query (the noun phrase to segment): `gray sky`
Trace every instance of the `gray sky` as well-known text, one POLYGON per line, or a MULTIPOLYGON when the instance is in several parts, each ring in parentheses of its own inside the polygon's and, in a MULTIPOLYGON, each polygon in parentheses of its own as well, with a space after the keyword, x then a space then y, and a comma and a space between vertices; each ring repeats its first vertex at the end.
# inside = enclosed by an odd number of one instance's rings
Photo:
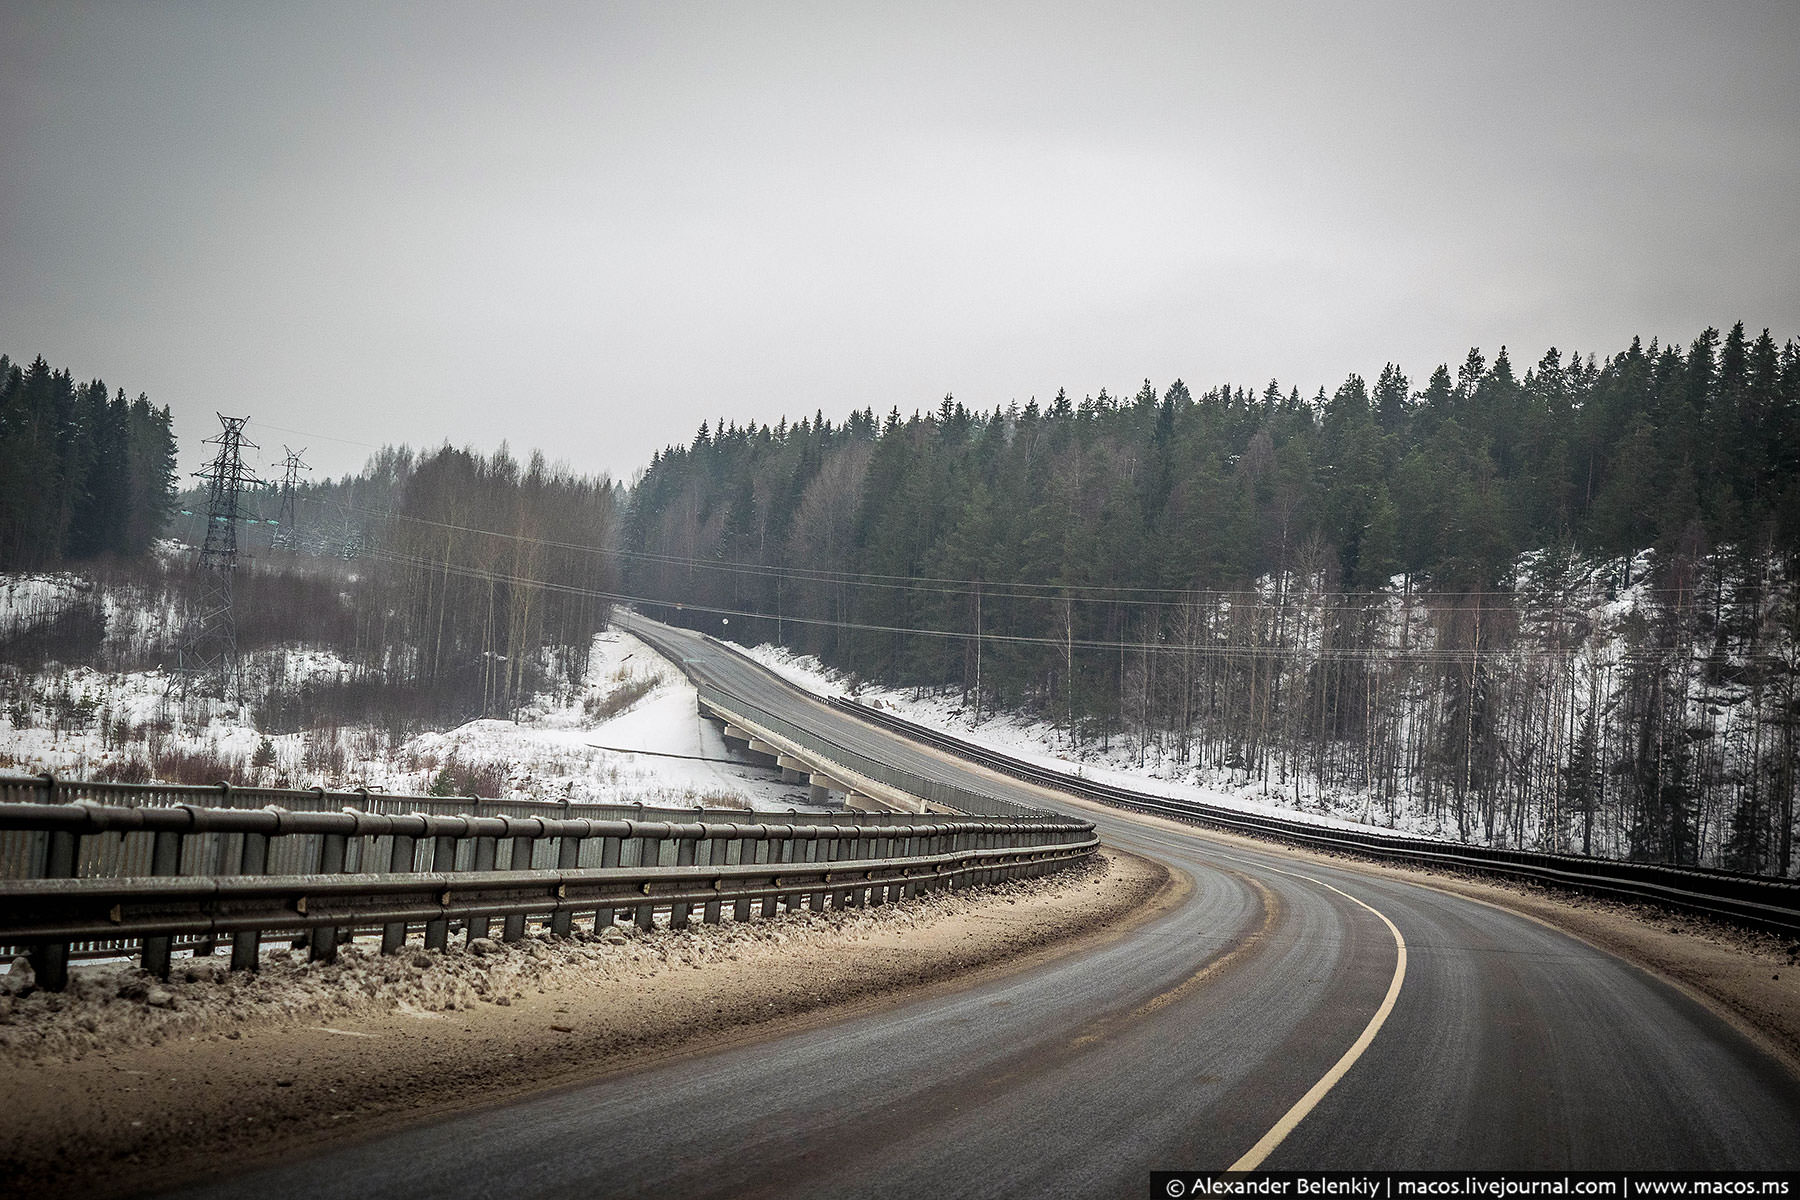
POLYGON ((221 411, 242 416, 273 457, 286 441, 327 474, 355 470, 376 443, 510 445, 628 480, 659 446, 689 439, 701 421, 933 406, 947 391, 974 407, 1171 382, 1324 385, 1398 361, 1419 385, 1435 364, 1507 343, 1521 370, 1550 346, 1610 354, 1636 333, 1681 339, 1740 318, 1785 340, 1800 324, 1800 2, 1697 3, 1093 5, 607 4, 0 3, 0 347, 172 404, 188 470, 221 411))

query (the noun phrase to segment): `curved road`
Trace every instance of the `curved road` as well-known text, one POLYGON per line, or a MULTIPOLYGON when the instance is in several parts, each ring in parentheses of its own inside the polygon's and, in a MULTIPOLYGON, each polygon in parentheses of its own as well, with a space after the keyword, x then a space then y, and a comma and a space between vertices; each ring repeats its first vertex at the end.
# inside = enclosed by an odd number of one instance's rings
MULTIPOLYGON (((1179 907, 1094 951, 963 991, 778 1039, 601 1080, 315 1155, 187 1194, 285 1196, 1103 1196, 1142 1195, 1151 1169, 1219 1171, 1254 1153, 1266 1169, 1800 1168, 1800 1081, 1701 1005, 1632 966, 1529 920, 1441 892, 1087 808, 1109 843, 1161 860, 1193 883, 1179 907)), ((722 649, 681 634, 690 665, 758 703, 814 718, 835 737, 935 774, 1042 802, 1021 784, 940 758, 807 699, 722 649)))

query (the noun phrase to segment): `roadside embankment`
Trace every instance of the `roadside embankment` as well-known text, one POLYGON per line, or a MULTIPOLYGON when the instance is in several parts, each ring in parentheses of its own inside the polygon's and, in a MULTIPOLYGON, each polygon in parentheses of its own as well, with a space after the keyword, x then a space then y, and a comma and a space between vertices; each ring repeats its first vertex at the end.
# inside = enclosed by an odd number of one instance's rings
POLYGON ((1160 864, 1108 850, 1086 864, 1051 876, 862 910, 796 913, 772 920, 648 932, 620 928, 430 952, 412 946, 395 957, 348 945, 335 965, 307 963, 299 952, 270 954, 257 975, 228 975, 219 960, 179 960, 167 984, 127 967, 82 969, 68 992, 0 997, 0 1172, 20 1194, 128 1194, 226 1166, 287 1154, 321 1138, 365 1133, 722 1045, 753 1041, 972 982, 1077 950, 1165 909, 1183 889, 1160 864))

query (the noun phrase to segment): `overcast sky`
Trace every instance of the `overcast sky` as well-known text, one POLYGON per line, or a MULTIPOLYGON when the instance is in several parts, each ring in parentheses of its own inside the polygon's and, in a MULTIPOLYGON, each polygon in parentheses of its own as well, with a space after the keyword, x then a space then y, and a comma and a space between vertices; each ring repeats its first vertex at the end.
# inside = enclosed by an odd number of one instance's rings
POLYGON ((244 416, 271 458, 289 443, 327 474, 354 470, 379 443, 510 445, 628 480, 661 445, 689 440, 700 422, 931 407, 948 391, 974 408, 1170 383, 1296 383, 1305 394, 1397 360, 1419 385, 1435 364, 1506 344, 1522 370, 1550 346, 1609 354, 1638 334, 1688 341, 1707 324, 1800 332, 1800 3, 1290 4, 604 4, 0 3, 0 349, 171 404, 189 470, 221 412, 244 416))

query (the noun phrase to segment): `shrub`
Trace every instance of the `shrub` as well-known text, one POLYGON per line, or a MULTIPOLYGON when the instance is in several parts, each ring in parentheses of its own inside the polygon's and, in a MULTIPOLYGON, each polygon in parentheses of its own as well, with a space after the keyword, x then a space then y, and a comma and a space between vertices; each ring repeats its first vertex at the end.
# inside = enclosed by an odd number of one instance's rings
POLYGON ((659 676, 651 675, 628 678, 604 694, 588 696, 583 705, 584 713, 594 722, 602 722, 622 713, 655 688, 661 681, 659 676))

